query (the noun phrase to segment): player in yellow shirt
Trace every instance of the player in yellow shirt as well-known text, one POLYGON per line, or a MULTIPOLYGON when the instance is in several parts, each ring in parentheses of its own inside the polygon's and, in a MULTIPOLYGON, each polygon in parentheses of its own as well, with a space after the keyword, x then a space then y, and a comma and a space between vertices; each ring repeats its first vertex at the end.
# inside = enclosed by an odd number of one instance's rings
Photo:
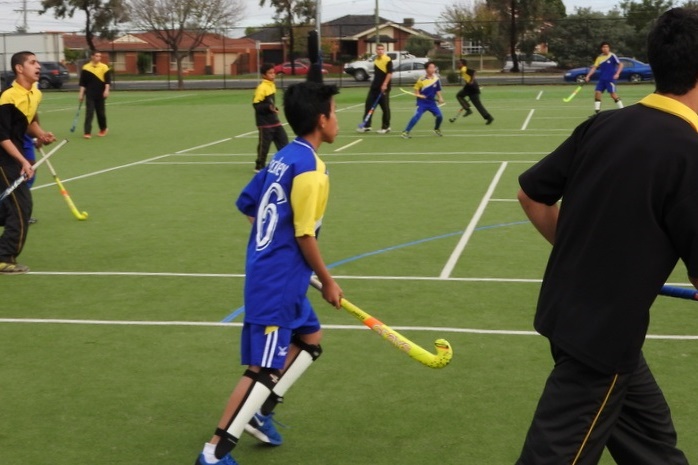
POLYGON ((101 53, 95 50, 91 56, 91 60, 83 66, 80 76, 79 102, 86 101, 86 107, 84 127, 84 139, 91 139, 92 122, 95 112, 100 130, 98 134, 101 138, 106 135, 108 131, 105 104, 110 92, 111 82, 111 71, 107 65, 101 62, 101 53))
POLYGON ((288 144, 288 137, 279 119, 279 109, 276 105, 275 101, 276 97, 276 90, 275 81, 276 73, 272 65, 267 63, 262 65, 260 69, 263 79, 256 88, 253 100, 253 105, 255 112, 256 124, 259 131, 259 138, 257 148, 257 156, 255 164, 255 171, 259 171, 265 167, 267 158, 272 141, 278 151, 288 144))

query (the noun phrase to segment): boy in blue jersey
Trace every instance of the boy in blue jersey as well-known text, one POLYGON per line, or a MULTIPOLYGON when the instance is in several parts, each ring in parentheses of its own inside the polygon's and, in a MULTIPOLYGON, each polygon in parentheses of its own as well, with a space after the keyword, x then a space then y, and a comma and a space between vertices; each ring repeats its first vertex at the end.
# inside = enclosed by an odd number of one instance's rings
POLYGON ((591 77, 598 68, 599 72, 599 79, 595 88, 595 92, 594 96, 595 102, 594 107, 595 113, 599 113, 601 108, 601 95, 606 90, 619 108, 623 108, 622 102, 616 91, 615 81, 619 78, 620 73, 623 69, 623 65, 614 53, 610 52, 610 43, 604 42, 600 45, 601 53, 597 58, 594 64, 589 71, 585 78, 585 82, 589 82, 591 77))
POLYGON ((266 444, 280 445, 282 441, 272 422, 272 412, 287 390, 321 354, 321 326, 306 294, 311 276, 314 272, 322 283, 322 298, 339 309, 342 291, 330 274, 322 258, 317 240, 329 193, 329 180, 326 166, 315 152, 323 142, 333 143, 338 131, 334 97, 338 92, 337 87, 314 82, 305 82, 289 86, 284 96, 284 113, 297 138, 274 155, 268 166, 260 171, 243 190, 236 203, 238 209, 250 219, 252 226, 247 252, 245 290, 245 317, 241 337, 241 364, 249 366, 232 393, 214 435, 197 459, 196 465, 237 465, 230 453, 245 430, 266 444))
POLYGON ((425 66, 426 74, 417 81, 414 86, 415 95, 417 98, 417 110, 400 136, 406 139, 411 138, 410 132, 420 119, 424 112, 429 111, 435 116, 435 122, 434 133, 438 136, 442 136, 440 128, 443 118, 442 114, 436 102, 444 103, 441 93, 441 86, 439 77, 436 73, 436 66, 434 62, 427 62, 425 66))

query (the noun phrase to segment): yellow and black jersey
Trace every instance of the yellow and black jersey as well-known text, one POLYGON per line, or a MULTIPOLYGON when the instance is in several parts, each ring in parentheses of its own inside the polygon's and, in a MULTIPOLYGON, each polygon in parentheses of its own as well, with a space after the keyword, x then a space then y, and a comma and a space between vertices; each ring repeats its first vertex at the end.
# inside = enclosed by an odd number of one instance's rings
POLYGON ((85 88, 86 95, 91 98, 98 98, 103 95, 106 85, 111 83, 111 71, 107 65, 103 63, 99 63, 95 64, 90 61, 84 65, 81 71, 79 85, 85 88))
MULTIPOLYGON (((17 149, 22 153, 23 140, 28 126, 28 122, 25 114, 18 107, 11 103, 4 103, 0 105, 0 141, 11 140, 17 149)), ((12 166, 18 163, 16 159, 10 155, 0 146, 0 166, 12 166)))
POLYGON ((255 110, 256 124, 259 127, 273 127, 281 125, 277 112, 272 111, 276 106, 275 101, 276 87, 274 82, 264 78, 261 83, 256 88, 253 100, 253 106, 255 110))
POLYGON ((22 86, 15 80, 11 86, 0 95, 0 104, 12 104, 26 116, 28 125, 35 119, 37 114, 39 105, 42 99, 42 94, 35 82, 31 89, 27 89, 22 86))
MULTIPOLYGON (((380 89, 385 79, 388 74, 392 74, 393 70, 393 64, 391 59, 388 55, 384 55, 381 57, 377 57, 374 61, 374 77, 371 86, 372 89, 380 89)), ((389 90, 391 86, 389 82, 388 88, 389 90)))
POLYGON ((461 77, 463 81, 466 85, 471 84, 475 84, 475 70, 467 67, 468 66, 461 66, 460 70, 459 70, 461 77))

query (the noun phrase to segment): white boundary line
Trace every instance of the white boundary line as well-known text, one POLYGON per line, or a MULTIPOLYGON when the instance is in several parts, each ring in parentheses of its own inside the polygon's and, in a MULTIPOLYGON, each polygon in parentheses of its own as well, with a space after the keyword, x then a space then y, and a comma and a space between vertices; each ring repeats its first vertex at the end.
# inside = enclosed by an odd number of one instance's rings
POLYGON ((487 204, 492 196, 495 188, 508 164, 507 162, 503 162, 494 177, 487 191, 481 201, 473 217, 468 225, 455 249, 443 269, 440 275, 440 278, 444 279, 449 277, 469 240, 473 233, 478 222, 483 214, 487 204))
MULTIPOLYGON (((105 320, 65 319, 10 318, 0 318, 0 324, 40 324, 73 325, 116 326, 140 326, 163 327, 234 327, 238 328, 242 327, 242 323, 226 322, 165 321, 105 320)), ((408 326, 391 326, 394 330, 403 331, 413 331, 468 334, 518 336, 540 336, 536 331, 512 330, 489 330, 470 328, 436 327, 408 326)), ((698 340, 698 335, 647 335, 646 339, 663 340, 678 340, 685 341, 698 340)), ((322 324, 323 328, 341 330, 370 330, 366 326, 322 324)))
POLYGON ((522 131, 526 130, 527 127, 530 122, 531 118, 532 118, 535 111, 535 109, 531 109, 526 119, 521 128, 521 132, 522 131))
POLYGON ((335 152, 339 152, 344 150, 363 141, 363 139, 359 139, 341 147, 340 147, 333 151, 335 152))

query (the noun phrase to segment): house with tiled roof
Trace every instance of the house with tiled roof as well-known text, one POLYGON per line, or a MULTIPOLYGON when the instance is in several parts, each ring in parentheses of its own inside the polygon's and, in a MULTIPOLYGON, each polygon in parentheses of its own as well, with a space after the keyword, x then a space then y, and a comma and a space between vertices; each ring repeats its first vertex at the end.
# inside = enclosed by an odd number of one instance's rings
MULTIPOLYGON (((255 72, 258 66, 255 41, 247 38, 232 38, 219 34, 207 33, 200 42, 189 51, 196 37, 185 34, 179 51, 188 51, 182 63, 183 71, 188 74, 199 75, 211 74, 220 75, 235 75, 255 72)), ((116 73, 137 74, 156 74, 161 75, 176 74, 177 69, 174 55, 165 42, 154 32, 125 33, 112 40, 94 38, 95 47, 103 54, 103 61, 109 63, 116 73)), ((65 49, 84 52, 85 60, 90 56, 85 36, 71 33, 63 36, 65 49)))

